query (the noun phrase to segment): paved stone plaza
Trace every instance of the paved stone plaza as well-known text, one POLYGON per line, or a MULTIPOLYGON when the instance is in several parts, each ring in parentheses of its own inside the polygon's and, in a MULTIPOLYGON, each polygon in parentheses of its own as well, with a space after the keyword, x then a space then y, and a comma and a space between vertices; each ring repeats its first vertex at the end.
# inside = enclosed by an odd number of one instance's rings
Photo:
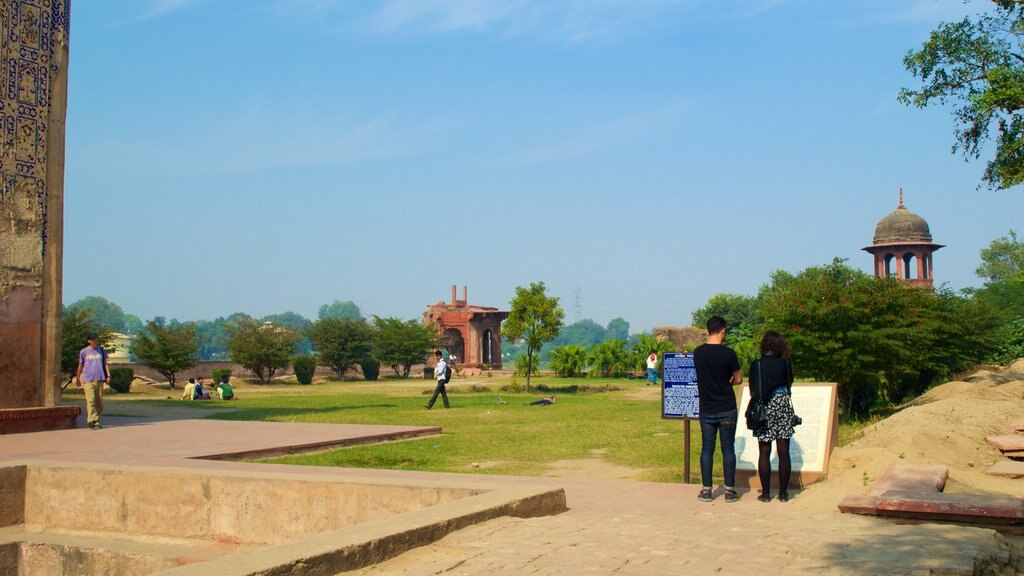
MULTIPOLYGON (((575 478, 535 478, 345 469, 345 476, 386 482, 475 483, 494 486, 526 485, 565 489, 568 511, 557 515, 528 518, 501 517, 461 529, 432 544, 411 550, 384 562, 349 573, 370 575, 399 574, 620 574, 631 575, 688 574, 1014 574, 1013 563, 1022 569, 1020 555, 1010 553, 1015 544, 992 530, 941 524, 895 524, 881 519, 841 514, 835 507, 842 494, 821 483, 799 493, 789 503, 760 503, 748 492, 739 503, 727 504, 719 497, 709 505, 696 500, 697 486, 689 485, 575 478)), ((0 463, 29 460, 53 462, 100 463, 109 466, 187 467, 194 470, 290 472, 327 476, 339 473, 337 469, 270 465, 199 459, 195 456, 325 440, 346 430, 344 425, 225 422, 206 420, 152 421, 110 418, 108 427, 98 431, 83 429, 0 436, 0 463)))

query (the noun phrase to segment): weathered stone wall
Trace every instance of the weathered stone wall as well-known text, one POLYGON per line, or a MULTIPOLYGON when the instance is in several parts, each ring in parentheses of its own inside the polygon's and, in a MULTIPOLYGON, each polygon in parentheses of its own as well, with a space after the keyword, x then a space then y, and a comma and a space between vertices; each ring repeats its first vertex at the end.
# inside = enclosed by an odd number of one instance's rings
POLYGON ((0 409, 56 405, 59 399, 60 321, 62 268, 64 139, 66 107, 70 0, 0 0, 0 350, 0 409))
POLYGON ((676 350, 691 350, 703 343, 706 339, 706 331, 695 327, 678 327, 665 326, 661 327, 657 327, 653 330, 654 338, 660 341, 670 341, 675 346, 676 350))

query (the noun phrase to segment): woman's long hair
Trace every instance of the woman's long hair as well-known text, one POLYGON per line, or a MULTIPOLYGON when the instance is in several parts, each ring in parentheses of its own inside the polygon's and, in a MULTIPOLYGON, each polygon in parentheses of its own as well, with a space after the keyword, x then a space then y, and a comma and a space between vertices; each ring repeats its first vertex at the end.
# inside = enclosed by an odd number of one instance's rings
POLYGON ((762 355, 769 353, 780 358, 788 358, 790 354, 790 347, 781 334, 773 330, 769 330, 764 335, 760 344, 760 351, 762 355))

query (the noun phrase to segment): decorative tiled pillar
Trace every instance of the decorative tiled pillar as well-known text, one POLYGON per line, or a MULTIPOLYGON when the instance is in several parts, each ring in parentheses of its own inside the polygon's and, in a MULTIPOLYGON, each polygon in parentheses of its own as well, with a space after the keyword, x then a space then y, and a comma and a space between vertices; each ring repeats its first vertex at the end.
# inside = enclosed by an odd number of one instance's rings
POLYGON ((66 426, 78 409, 58 407, 60 396, 64 157, 70 0, 0 0, 0 352, 0 433, 66 426))

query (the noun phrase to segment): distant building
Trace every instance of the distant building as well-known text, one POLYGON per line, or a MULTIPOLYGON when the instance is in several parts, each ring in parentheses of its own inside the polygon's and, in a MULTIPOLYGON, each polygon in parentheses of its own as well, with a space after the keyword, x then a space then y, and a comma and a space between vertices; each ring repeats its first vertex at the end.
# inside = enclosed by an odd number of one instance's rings
POLYGON ((427 307, 423 315, 424 324, 435 324, 443 347, 456 356, 458 365, 470 368, 482 368, 486 365, 497 370, 502 367, 500 324, 509 314, 496 308, 468 305, 468 289, 463 287, 463 299, 457 299, 457 287, 453 284, 451 294, 451 301, 447 303, 440 301, 427 307))
POLYGON ((934 281, 932 253, 945 246, 933 242, 928 223, 921 217, 907 210, 903 202, 903 191, 900 187, 898 208, 877 223, 873 239, 873 244, 862 249, 874 255, 874 276, 879 277, 893 277, 913 285, 932 286, 934 281))
POLYGON ((110 334, 109 343, 114 350, 108 353, 108 363, 127 363, 131 362, 130 350, 133 338, 124 334, 115 332, 110 334))

